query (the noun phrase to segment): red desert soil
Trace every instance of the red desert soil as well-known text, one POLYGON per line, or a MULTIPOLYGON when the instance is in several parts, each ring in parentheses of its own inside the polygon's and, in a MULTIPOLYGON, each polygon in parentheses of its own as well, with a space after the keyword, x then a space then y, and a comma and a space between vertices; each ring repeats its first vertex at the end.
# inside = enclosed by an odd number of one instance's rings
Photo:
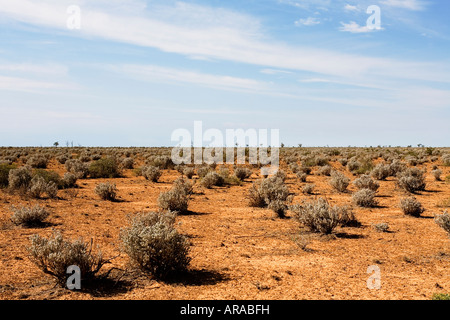
MULTIPOLYGON (((363 224, 360 228, 338 228, 332 236, 311 235, 293 219, 277 219, 271 210, 248 207, 247 191, 253 182, 259 178, 259 172, 255 168, 252 177, 239 186, 216 187, 205 189, 196 184, 189 208, 191 214, 177 216, 176 227, 181 233, 187 235, 192 243, 191 254, 190 277, 175 283, 166 283, 144 276, 125 274, 117 284, 104 285, 79 292, 74 292, 56 287, 54 279, 41 271, 29 260, 26 249, 30 243, 29 238, 33 233, 48 237, 53 229, 61 231, 65 238, 74 239, 81 237, 87 242, 92 238, 107 258, 120 255, 103 268, 128 268, 128 256, 120 250, 119 231, 128 224, 127 215, 145 211, 158 210, 157 199, 160 192, 168 190, 180 174, 174 170, 165 170, 158 184, 133 175, 131 170, 125 172, 125 178, 113 179, 87 179, 78 181, 78 192, 60 190, 58 200, 31 200, 0 190, 0 299, 160 299, 164 300, 237 299, 249 300, 260 299, 276 300, 295 299, 430 299, 434 293, 450 293, 450 241, 446 233, 433 220, 434 214, 441 213, 446 209, 436 206, 440 201, 450 198, 450 184, 434 180, 430 173, 431 165, 427 164, 427 190, 415 196, 427 210, 418 218, 405 216, 397 206, 405 193, 397 188, 394 177, 381 182, 377 198, 380 207, 365 209, 354 207, 357 219, 363 224), (47 206, 52 212, 48 220, 51 224, 45 228, 27 229, 10 224, 11 205, 33 205, 37 203, 47 206), (119 191, 119 202, 102 201, 93 191, 97 183, 106 181, 115 182, 119 191), (381 289, 368 289, 367 282, 369 276, 367 268, 376 264, 381 270, 381 289), (371 225, 383 222, 389 223, 390 233, 379 233, 371 225), (309 241, 306 250, 301 249, 293 240, 301 234, 309 241)), ((286 181, 291 192, 295 194, 294 203, 306 199, 325 197, 333 204, 348 205, 352 203, 351 192, 340 194, 332 190, 327 177, 309 174, 307 182, 316 184, 315 195, 305 196, 301 191, 302 183, 286 168, 281 168, 289 174, 286 181)), ((49 168, 63 174, 65 167, 52 161, 49 168)), ((443 170, 443 176, 450 175, 450 167, 443 170)), ((340 163, 332 163, 337 168, 341 168, 340 163)), ((355 187, 350 185, 349 190, 354 191, 355 187)))

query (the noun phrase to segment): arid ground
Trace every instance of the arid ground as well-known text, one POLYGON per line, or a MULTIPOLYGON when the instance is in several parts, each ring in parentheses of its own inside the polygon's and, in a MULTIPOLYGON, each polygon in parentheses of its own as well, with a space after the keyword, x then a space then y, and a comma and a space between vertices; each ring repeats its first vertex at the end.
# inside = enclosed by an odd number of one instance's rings
MULTIPOLYGON (((6 189, 0 189, 0 299, 122 299, 194 300, 213 299, 267 300, 314 299, 398 299, 404 300, 431 299, 434 293, 450 293, 450 240, 446 232, 435 223, 433 215, 443 213, 450 204, 450 183, 444 179, 450 174, 450 167, 442 165, 440 158, 433 161, 427 160, 415 166, 426 170, 426 190, 414 195, 426 210, 418 217, 406 216, 399 207, 399 200, 408 194, 397 186, 395 176, 380 182, 376 198, 378 206, 370 208, 359 208, 352 203, 352 193, 357 189, 351 183, 345 193, 335 192, 328 182, 330 176, 317 175, 318 167, 314 166, 305 183, 301 182, 281 158, 281 169, 287 174, 286 183, 294 197, 293 203, 325 197, 331 204, 352 206, 360 227, 339 227, 330 235, 311 233, 287 212, 287 218, 281 219, 270 209, 249 207, 248 191, 254 181, 260 179, 260 169, 251 167, 254 174, 239 185, 229 185, 208 189, 201 186, 197 174, 192 177, 196 182, 187 214, 177 215, 175 227, 191 241, 189 273, 175 281, 161 281, 139 272, 130 264, 128 256, 122 251, 119 231, 129 224, 128 216, 139 212, 159 211, 157 200, 160 193, 170 189, 174 180, 182 174, 174 169, 165 169, 158 182, 152 182, 134 173, 133 169, 123 170, 123 177, 111 179, 78 179, 76 188, 59 190, 57 199, 34 199, 6 189), (107 271, 113 267, 109 278, 79 291, 71 291, 57 286, 55 280, 32 263, 28 256, 31 235, 51 236, 53 230, 60 230, 65 238, 91 240, 103 253, 105 258, 115 258, 101 270, 107 271), (25 228, 11 223, 11 206, 29 206, 36 204, 47 207, 51 213, 45 225, 38 228, 25 228), (107 181, 115 183, 118 190, 118 201, 103 201, 94 192, 95 185, 107 181), (369 289, 367 283, 371 274, 367 272, 368 267, 376 265, 380 268, 381 289, 369 289), (430 173, 434 164, 442 170, 442 181, 437 181, 430 173), (315 183, 314 194, 304 195, 301 190, 306 183, 315 183), (372 225, 386 222, 389 226, 388 232, 379 232, 372 225)), ((329 156, 329 164, 353 180, 357 178, 337 160, 338 156, 329 156)), ((46 168, 62 175, 66 172, 65 166, 52 158, 46 168)), ((374 163, 384 161, 379 157, 374 163)), ((135 167, 143 164, 138 160, 135 167)))

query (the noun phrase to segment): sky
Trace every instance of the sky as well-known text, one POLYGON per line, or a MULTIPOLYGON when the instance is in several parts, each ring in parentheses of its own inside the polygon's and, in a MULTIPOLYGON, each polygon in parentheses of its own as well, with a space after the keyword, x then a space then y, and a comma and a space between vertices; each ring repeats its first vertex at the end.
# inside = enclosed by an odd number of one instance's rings
POLYGON ((450 2, 435 0, 372 0, 368 1, 314 0, 203 0, 183 1, 159 0, 0 0, 0 146, 52 146, 54 142, 84 146, 124 147, 133 146, 175 146, 171 133, 180 128, 193 131, 195 121, 201 121, 204 129, 279 130, 281 142, 288 146, 393 146, 422 145, 438 147, 449 146, 450 138, 450 2))

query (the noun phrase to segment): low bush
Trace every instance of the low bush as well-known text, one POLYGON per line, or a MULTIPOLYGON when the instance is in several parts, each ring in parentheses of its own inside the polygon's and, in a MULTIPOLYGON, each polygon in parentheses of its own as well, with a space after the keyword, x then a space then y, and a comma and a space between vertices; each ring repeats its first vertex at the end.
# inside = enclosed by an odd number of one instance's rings
POLYGON ((116 200, 117 194, 117 189, 115 184, 112 184, 108 182, 104 183, 100 183, 95 187, 94 192, 103 200, 112 201, 116 200))
POLYGON ((181 213, 187 212, 189 202, 192 191, 192 185, 187 180, 181 179, 177 179, 174 183, 172 188, 169 191, 160 193, 157 201, 159 206, 162 210, 171 211, 181 213))
POLYGON ((250 169, 242 167, 236 167, 234 171, 234 175, 239 179, 243 181, 244 180, 248 178, 252 175, 252 171, 250 169))
POLYGON ((436 224, 437 224, 447 232, 450 238, 450 215, 446 210, 443 214, 435 216, 434 221, 435 219, 436 224))
POLYGON ((13 206, 11 209, 13 211, 13 215, 11 216, 11 220, 14 224, 23 226, 28 227, 34 227, 39 226, 43 224, 45 219, 50 215, 46 208, 37 205, 33 207, 23 207, 17 208, 13 206))
POLYGON ((338 171, 333 171, 331 174, 331 178, 329 181, 330 185, 337 191, 342 193, 346 191, 348 186, 351 180, 342 173, 338 171))
POLYGON ((89 166, 89 176, 94 179, 101 178, 116 178, 121 176, 120 169, 119 171, 119 166, 115 158, 109 157, 110 158, 105 158, 92 162, 89 166))
POLYGON ((51 181, 47 182, 43 177, 40 176, 36 176, 32 178, 29 190, 29 195, 32 197, 37 199, 41 198, 44 193, 50 198, 56 198, 57 196, 58 191, 58 187, 55 182, 51 181))
POLYGON ((43 272, 54 277, 61 286, 65 286, 67 279, 70 275, 66 274, 68 266, 76 266, 80 268, 82 281, 89 281, 96 277, 103 265, 110 262, 102 258, 102 254, 99 250, 96 255, 92 251, 92 240, 89 244, 80 239, 73 242, 65 240, 60 233, 55 233, 49 238, 44 238, 38 235, 31 236, 31 245, 28 249, 31 261, 37 265, 43 272))
POLYGON ((255 207, 267 207, 273 210, 277 213, 279 217, 284 217, 287 205, 292 199, 289 194, 289 190, 287 186, 281 178, 275 176, 271 176, 254 182, 252 186, 249 191, 250 206, 255 207), (271 205, 272 201, 274 203, 271 205))
POLYGON ((162 175, 162 171, 158 168, 160 167, 152 166, 146 166, 142 168, 142 174, 145 179, 153 182, 157 182, 161 176, 162 175))
POLYGON ((65 162, 65 164, 66 170, 70 173, 74 174, 77 178, 78 179, 83 179, 87 177, 89 173, 89 166, 85 163, 84 163, 77 159, 70 159, 65 162))
POLYGON ((201 185, 209 189, 213 187, 214 186, 223 186, 225 182, 225 179, 220 175, 214 171, 210 171, 212 172, 209 172, 203 177, 201 181, 201 185))
POLYGON ((33 168, 40 168, 44 169, 48 167, 47 166, 49 161, 46 157, 40 155, 36 155, 29 158, 26 163, 29 166, 33 168))
POLYGON ((309 194, 307 195, 313 194, 315 186, 314 184, 307 184, 303 186, 302 191, 305 194, 309 194))
POLYGON ((353 201, 357 206, 369 208, 367 207, 373 207, 377 205, 377 201, 375 199, 375 192, 369 189, 360 189, 353 194, 352 199, 353 201))
POLYGON ((424 175, 424 172, 417 168, 409 168, 405 170, 398 173, 397 176, 398 180, 397 183, 399 187, 411 193, 416 193, 417 191, 421 191, 425 190, 426 186, 424 175))
POLYGON ((9 188, 13 190, 18 190, 27 191, 31 183, 32 177, 32 171, 30 167, 26 166, 15 169, 11 169, 9 172, 8 177, 9 188))
POLYGON ((421 204, 416 198, 412 197, 407 197, 409 198, 405 198, 401 199, 400 203, 400 207, 404 214, 416 217, 419 217, 424 211, 424 209, 421 204))
POLYGON ((124 250, 133 262, 142 270, 150 273, 154 276, 160 279, 166 279, 179 273, 186 271, 190 262, 189 253, 189 243, 186 237, 178 233, 173 226, 176 217, 171 213, 161 213, 149 212, 151 213, 139 214, 132 218, 130 227, 121 230, 120 238, 121 238, 124 250))
POLYGON ((16 165, 12 165, 7 163, 2 163, 4 164, 0 164, 0 188, 4 188, 8 187, 9 183, 9 172, 12 170, 17 168, 17 166, 16 165))
POLYGON ((318 200, 295 205, 291 206, 290 208, 294 213, 294 218, 299 222, 310 229, 310 231, 314 232, 318 232, 324 234, 331 234, 334 229, 340 224, 340 209, 335 206, 333 207, 329 205, 328 201, 320 197, 318 200))
POLYGON ((371 176, 378 180, 386 180, 391 174, 391 166, 387 164, 381 163, 377 165, 376 165, 371 172, 371 176))
POLYGON ((374 180, 368 175, 363 175, 353 181, 353 184, 359 189, 369 189, 373 191, 377 191, 378 190, 380 186, 378 182, 374 180))

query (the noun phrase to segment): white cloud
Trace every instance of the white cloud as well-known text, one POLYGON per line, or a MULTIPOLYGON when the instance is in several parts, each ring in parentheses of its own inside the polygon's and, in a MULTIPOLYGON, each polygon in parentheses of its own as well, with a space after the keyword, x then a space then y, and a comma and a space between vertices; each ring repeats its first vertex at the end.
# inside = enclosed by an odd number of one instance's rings
POLYGON ((354 12, 356 11, 357 12, 361 10, 356 6, 350 5, 351 4, 346 4, 344 8, 346 12, 347 11, 354 12))
POLYGON ((380 2, 382 4, 387 6, 399 8, 412 10, 415 11, 420 11, 425 10, 426 6, 426 2, 419 0, 385 0, 380 2))
POLYGON ((104 67, 108 70, 119 73, 142 81, 175 83, 182 83, 198 85, 205 87, 213 88, 222 90, 237 91, 266 92, 269 88, 267 84, 263 82, 250 79, 234 77, 223 75, 215 75, 189 70, 184 70, 162 67, 154 65, 137 65, 125 64, 127 65, 109 66, 104 67))
POLYGON ((355 22, 353 21, 349 22, 351 23, 347 23, 341 22, 342 26, 342 27, 339 28, 339 30, 344 32, 359 33, 365 33, 373 31, 375 29, 371 29, 366 26, 361 26, 355 22))
MULTIPOLYGON (((66 29, 66 6, 54 0, 42 0, 39 5, 29 0, 0 0, 0 14, 12 19, 39 26, 53 27, 59 31, 65 30, 69 34, 82 37, 107 39, 113 41, 158 49, 162 51, 180 54, 189 57, 200 57, 207 59, 230 61, 261 66, 268 68, 296 71, 305 71, 319 74, 351 78, 356 77, 372 78, 374 70, 378 76, 408 79, 424 79, 424 75, 429 75, 429 80, 440 78, 448 80, 448 75, 442 71, 442 65, 427 66, 426 70, 418 63, 408 63, 398 60, 371 57, 354 54, 344 54, 336 51, 291 45, 269 38, 264 34, 258 19, 229 10, 179 3, 175 7, 171 6, 152 7, 138 15, 130 15, 119 10, 106 13, 90 7, 88 1, 82 8, 82 30, 72 31, 66 29)), ((370 32, 368 28, 353 22, 348 24, 342 23, 341 31, 357 33, 370 32)))
POLYGON ((56 82, 52 82, 42 81, 24 78, 14 77, 10 77, 0 76, 0 90, 16 91, 29 92, 40 92, 43 90, 66 89, 71 88, 66 84, 56 82))
POLYGON ((305 19, 300 19, 297 21, 295 23, 296 26, 311 26, 315 25, 320 24, 320 20, 317 18, 313 17, 309 17, 305 19))

